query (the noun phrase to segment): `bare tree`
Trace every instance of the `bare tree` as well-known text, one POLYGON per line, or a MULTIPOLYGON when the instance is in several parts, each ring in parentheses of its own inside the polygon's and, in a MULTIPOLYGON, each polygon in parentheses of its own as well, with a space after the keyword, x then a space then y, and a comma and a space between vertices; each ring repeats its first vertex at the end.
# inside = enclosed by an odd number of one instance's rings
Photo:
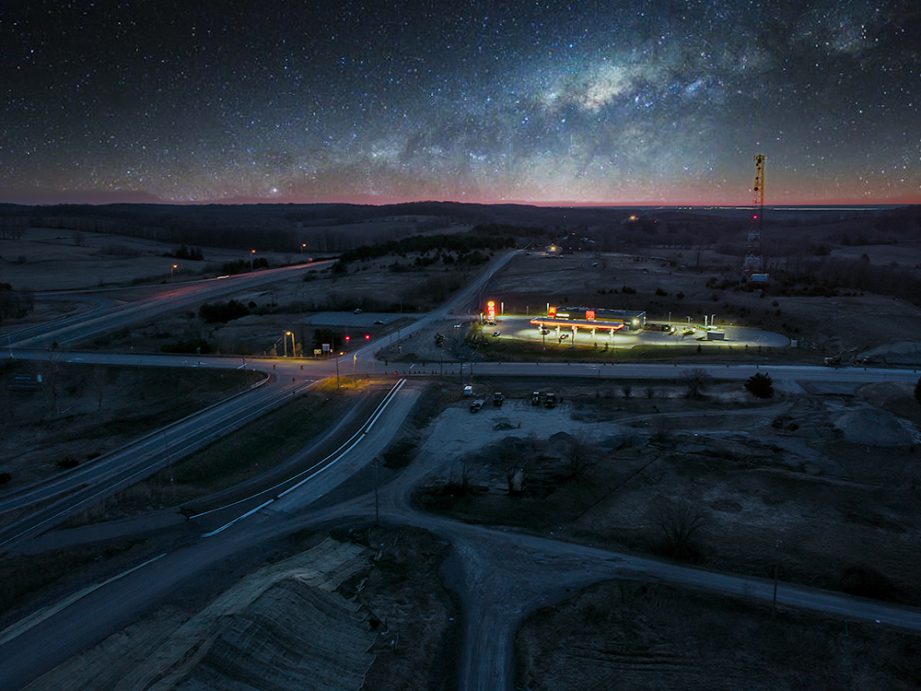
POLYGON ((53 353, 45 363, 43 367, 43 385, 46 393, 50 400, 52 416, 57 412, 57 403, 59 394, 61 371, 60 364, 57 360, 57 354, 53 353))
POLYGON ((578 481, 583 481, 587 479, 588 472, 596 463, 597 450, 590 444, 582 440, 574 439, 568 450, 566 459, 570 478, 574 479, 578 481))
POLYGON ((712 377, 706 370, 698 368, 699 369, 687 370, 683 371, 680 378, 680 382, 688 389, 686 394, 688 398, 697 398, 701 396, 705 390, 712 382, 712 377))
POLYGON ((655 521, 662 532, 663 540, 663 552, 677 559, 693 561, 700 561, 700 552, 694 541, 695 536, 706 523, 707 515, 702 508, 688 503, 670 503, 657 510, 655 521))

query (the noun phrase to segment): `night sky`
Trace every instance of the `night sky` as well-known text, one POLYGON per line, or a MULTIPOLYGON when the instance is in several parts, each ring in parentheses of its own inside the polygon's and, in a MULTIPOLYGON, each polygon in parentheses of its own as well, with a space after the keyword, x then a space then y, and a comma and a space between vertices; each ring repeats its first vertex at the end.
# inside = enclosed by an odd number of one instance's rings
POLYGON ((0 2, 0 200, 25 202, 155 200, 174 201, 350 201, 380 203, 409 200, 734 204, 750 202, 754 153, 766 153, 768 203, 921 202, 921 2, 847 1, 760 2, 549 2, 417 2, 148 0, 137 2, 0 2))

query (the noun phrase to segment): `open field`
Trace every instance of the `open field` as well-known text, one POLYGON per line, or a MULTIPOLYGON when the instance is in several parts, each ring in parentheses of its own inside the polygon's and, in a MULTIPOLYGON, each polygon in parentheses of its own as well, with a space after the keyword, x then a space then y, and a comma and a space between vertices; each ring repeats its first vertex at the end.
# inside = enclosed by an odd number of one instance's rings
POLYGON ((460 405, 445 409, 422 448, 438 448, 447 465, 416 495, 420 506, 471 522, 510 525, 556 537, 614 549, 656 554, 723 570, 769 577, 777 569, 782 579, 876 598, 920 604, 921 594, 915 575, 921 560, 921 520, 917 499, 921 478, 914 450, 920 438, 912 419, 888 413, 912 406, 910 387, 876 385, 841 396, 793 395, 758 402, 736 385, 715 385, 703 399, 686 399, 680 386, 605 383, 597 387, 545 381, 563 401, 552 411, 520 399, 524 392, 506 387, 506 405, 472 414, 460 405))
POLYGON ((671 265, 667 259, 658 259, 639 254, 588 253, 550 257, 533 253, 516 258, 487 288, 491 298, 505 303, 506 312, 522 314, 544 314, 547 304, 562 306, 582 305, 600 308, 647 310, 650 320, 680 322, 689 316, 692 323, 702 323, 704 314, 716 314, 717 325, 729 324, 749 326, 776 332, 814 347, 828 356, 852 348, 861 351, 896 341, 921 341, 921 308, 901 300, 868 293, 824 297, 814 296, 783 296, 720 288, 727 273, 671 265))
POLYGON ((48 477, 125 445, 133 439, 192 413, 255 383, 261 376, 247 371, 161 370, 59 364, 53 360, 41 363, 6 362, 0 368, 4 385, 0 390, 0 406, 6 413, 4 433, 0 439, 0 472, 9 472, 13 478, 3 489, 13 489, 48 477), (43 383, 27 390, 16 390, 9 385, 15 375, 42 375, 43 383))
POLYGON ((663 585, 629 581, 612 581, 586 588, 556 605, 537 611, 521 626, 516 641, 518 689, 650 689, 673 688, 696 689, 770 689, 823 688, 912 689, 921 684, 921 636, 878 629, 871 624, 854 624, 798 612, 782 611, 773 615, 769 607, 663 585))
MULTIPOLYGON (((32 228, 24 231, 19 239, 0 238, 0 279, 18 289, 43 290, 65 290, 95 288, 128 284, 140 281, 158 283, 170 281, 177 282, 197 277, 211 266, 240 260, 249 261, 249 253, 239 250, 211 247, 202 247, 205 259, 201 261, 178 259, 164 255, 175 251, 179 245, 132 237, 84 231, 32 228), (171 279, 171 264, 179 266, 171 279)), ((266 258, 273 264, 295 262, 304 258, 296 253, 261 252, 258 256, 266 258)))

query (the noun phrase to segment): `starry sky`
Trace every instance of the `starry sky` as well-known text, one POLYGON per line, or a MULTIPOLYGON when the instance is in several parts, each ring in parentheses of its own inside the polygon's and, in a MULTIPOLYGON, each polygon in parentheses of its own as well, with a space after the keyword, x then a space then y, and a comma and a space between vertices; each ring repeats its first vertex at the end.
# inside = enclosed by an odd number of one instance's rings
POLYGON ((337 201, 371 203, 418 200, 555 203, 748 204, 755 152, 767 154, 767 203, 921 203, 921 4, 917 0, 599 1, 412 2, 175 0, 122 1, 4 0, 0 6, 0 201, 47 203, 64 201, 277 202, 337 201))

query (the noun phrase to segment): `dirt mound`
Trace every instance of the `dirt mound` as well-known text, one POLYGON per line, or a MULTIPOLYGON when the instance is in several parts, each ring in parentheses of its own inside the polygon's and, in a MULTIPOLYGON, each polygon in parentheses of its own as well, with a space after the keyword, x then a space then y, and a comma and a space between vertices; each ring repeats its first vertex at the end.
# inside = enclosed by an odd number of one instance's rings
POLYGON ((336 593, 325 592, 296 578, 290 578, 275 585, 244 610, 225 621, 221 632, 184 682, 176 687, 185 691, 203 691, 208 689, 359 689, 374 658, 367 651, 375 638, 358 603, 349 601, 336 593))
POLYGON ((861 407, 848 409, 832 417, 832 422, 835 427, 842 432, 846 441, 853 443, 874 446, 907 446, 913 443, 913 434, 893 415, 883 410, 870 407, 861 407))
POLYGON ((333 591, 368 565, 369 551, 361 546, 327 539, 311 549, 250 574, 189 619, 174 612, 158 613, 116 634, 37 679, 29 689, 141 688, 154 690, 219 688, 224 689, 358 689, 375 656, 367 652, 374 638, 356 605, 333 591))

